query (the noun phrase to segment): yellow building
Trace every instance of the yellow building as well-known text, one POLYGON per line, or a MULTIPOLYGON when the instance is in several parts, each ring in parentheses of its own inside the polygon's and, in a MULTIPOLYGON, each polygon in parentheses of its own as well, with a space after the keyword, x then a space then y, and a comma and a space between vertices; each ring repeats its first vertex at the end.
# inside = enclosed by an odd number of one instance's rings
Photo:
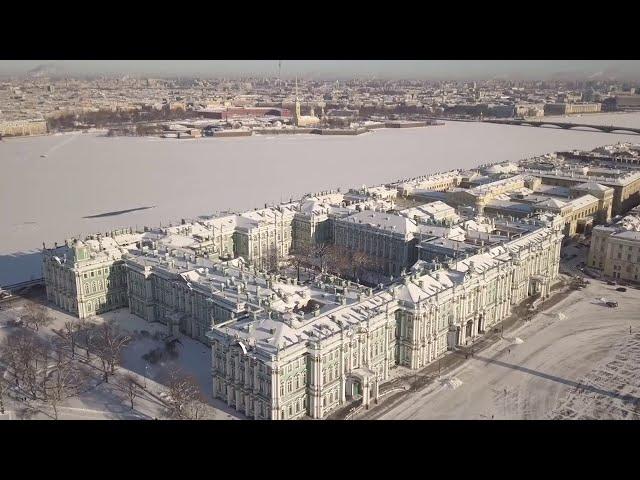
POLYGON ((640 207, 636 207, 618 222, 610 226, 599 226, 594 228, 587 262, 587 266, 602 270, 605 276, 623 280, 640 281, 640 207))

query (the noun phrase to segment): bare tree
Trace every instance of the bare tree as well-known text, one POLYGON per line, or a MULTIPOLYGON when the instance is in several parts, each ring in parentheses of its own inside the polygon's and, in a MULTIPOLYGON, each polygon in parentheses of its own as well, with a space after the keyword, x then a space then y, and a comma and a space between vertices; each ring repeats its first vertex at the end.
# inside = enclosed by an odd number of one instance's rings
POLYGON ((351 253, 350 258, 350 262, 352 269, 352 275, 355 280, 359 277, 359 273, 369 265, 369 256, 365 252, 361 251, 355 251, 351 253))
POLYGON ((5 374, 6 370, 2 367, 0 367, 0 414, 5 414, 4 399, 6 392, 8 388, 8 384, 5 378, 5 374))
POLYGON ((350 272, 351 267, 348 250, 343 247, 337 245, 333 245, 328 248, 326 254, 326 262, 327 270, 336 275, 344 275, 350 272))
POLYGON ((62 400, 55 391, 52 391, 47 397, 47 401, 48 405, 52 407, 54 414, 54 419, 57 420, 59 419, 58 408, 62 400))
POLYGON ((204 415, 207 410, 207 406, 204 402, 204 398, 200 392, 198 392, 197 396, 187 402, 186 407, 184 413, 186 419, 195 420, 202 419, 204 415))
POLYGON ((29 377, 30 381, 29 386, 32 391, 34 400, 41 396, 46 402, 49 393, 48 384, 49 378, 49 372, 52 367, 50 364, 53 360, 53 351, 50 343, 45 341, 35 341, 35 354, 33 358, 34 362, 32 367, 29 371, 30 375, 29 377))
POLYGON ((200 405, 203 398, 197 381, 191 376, 178 371, 171 371, 168 385, 169 389, 169 417, 176 419, 198 419, 201 417, 204 407, 200 405))
POLYGON ((77 329, 76 342, 83 346, 88 360, 91 360, 91 355, 92 345, 94 342, 94 338, 96 335, 96 325, 93 323, 85 319, 79 319, 77 322, 77 329))
POLYGON ((58 407, 64 400, 79 393, 90 377, 89 372, 78 362, 70 357, 67 350, 64 341, 59 341, 49 347, 48 363, 44 369, 44 376, 41 389, 43 393, 43 399, 53 410, 55 418, 58 419, 58 407))
POLYGON ((19 331, 11 335, 6 341, 7 349, 16 382, 16 386, 26 392, 33 399, 38 399, 42 382, 44 371, 48 362, 49 348, 46 342, 39 338, 34 332, 28 331, 19 331))
POLYGON ((38 331, 40 327, 45 327, 53 322, 53 317, 49 313, 49 312, 46 306, 32 302, 27 304, 25 308, 26 314, 23 319, 27 324, 31 326, 37 331, 38 331))
POLYGON ((297 277, 298 283, 300 280, 300 270, 301 266, 307 266, 312 263, 313 255, 313 249, 306 244, 298 245, 291 253, 289 257, 289 264, 295 267, 297 271, 297 277))
POLYGON ((119 327, 110 321, 106 321, 96 329, 95 335, 92 340, 94 350, 101 362, 104 381, 108 383, 108 376, 114 374, 117 366, 120 362, 121 353, 124 346, 128 344, 131 339, 129 336, 121 333, 119 327))
POLYGON ((71 359, 75 358, 75 350, 77 337, 77 333, 79 329, 79 325, 76 319, 71 319, 73 320, 66 321, 64 325, 63 335, 65 340, 69 346, 71 351, 71 359))
POLYGON ((70 358, 62 341, 54 342, 42 339, 34 331, 22 330, 12 334, 5 339, 0 348, 1 361, 6 365, 10 375, 13 375, 17 388, 25 395, 33 400, 45 402, 53 408, 55 418, 58 418, 58 405, 66 398, 78 392, 86 380, 87 376, 81 365, 70 358))
POLYGON ((359 280, 362 275, 365 274, 379 271, 382 267, 382 261, 377 257, 361 251, 354 251, 350 256, 354 279, 359 280))
POLYGON ((272 248, 274 249, 270 249, 267 255, 264 260, 264 263, 266 270, 272 273, 279 273, 281 265, 280 265, 282 260, 279 256, 276 248, 272 248))
POLYGON ((14 378, 15 384, 19 389, 23 376, 23 370, 21 367, 19 349, 20 351, 20 343, 24 334, 23 332, 16 332, 6 337, 0 346, 0 361, 5 364, 13 376, 14 378))
POLYGON ((330 250, 331 244, 327 243, 317 243, 312 246, 313 257, 319 259, 320 263, 319 267, 321 271, 326 267, 325 263, 330 250))
POLYGON ((119 387, 126 395, 130 402, 131 408, 133 411, 134 407, 134 402, 135 398, 139 396, 140 391, 140 387, 135 377, 129 374, 127 374, 120 378, 118 382, 119 387))

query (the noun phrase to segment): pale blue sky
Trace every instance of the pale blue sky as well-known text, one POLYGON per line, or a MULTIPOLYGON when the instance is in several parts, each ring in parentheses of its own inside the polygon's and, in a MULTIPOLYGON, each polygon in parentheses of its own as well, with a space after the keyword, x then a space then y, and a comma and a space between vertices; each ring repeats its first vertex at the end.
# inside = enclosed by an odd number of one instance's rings
MULTIPOLYGON (((430 79, 483 79, 487 78, 534 79, 571 78, 581 79, 614 77, 620 79, 640 81, 640 61, 602 60, 391 60, 323 60, 319 61, 301 60, 282 60, 282 77, 297 76, 319 78, 346 78, 354 76, 365 77, 430 79)), ((71 74, 117 74, 171 76, 271 76, 277 74, 278 60, 64 60, 60 61, 42 60, 0 60, 0 75, 21 75, 40 65, 53 63, 60 72, 71 74)))

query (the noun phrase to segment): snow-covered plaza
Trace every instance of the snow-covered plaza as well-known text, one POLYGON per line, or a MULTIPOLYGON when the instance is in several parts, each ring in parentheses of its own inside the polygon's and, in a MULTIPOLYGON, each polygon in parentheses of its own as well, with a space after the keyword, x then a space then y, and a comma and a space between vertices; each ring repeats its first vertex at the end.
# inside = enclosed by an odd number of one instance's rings
POLYGON ((640 290, 628 287, 626 292, 618 292, 615 287, 598 280, 593 280, 584 290, 576 290, 548 310, 538 313, 532 321, 504 334, 504 338, 465 361, 461 366, 417 392, 408 393, 393 403, 380 405, 371 411, 360 414, 355 418, 397 419, 640 419, 640 304, 640 290), (617 308, 607 307, 603 300, 619 302, 617 308))

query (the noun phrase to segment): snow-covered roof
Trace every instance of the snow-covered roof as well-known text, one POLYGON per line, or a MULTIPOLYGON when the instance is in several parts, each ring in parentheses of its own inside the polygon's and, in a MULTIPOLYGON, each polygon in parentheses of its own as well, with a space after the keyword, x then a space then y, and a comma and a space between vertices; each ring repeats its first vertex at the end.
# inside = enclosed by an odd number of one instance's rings
POLYGON ((417 225, 414 221, 403 216, 392 213, 379 212, 371 210, 367 210, 353 214, 339 221, 367 225, 373 228, 391 231, 402 235, 406 237, 418 233, 419 229, 417 225))

